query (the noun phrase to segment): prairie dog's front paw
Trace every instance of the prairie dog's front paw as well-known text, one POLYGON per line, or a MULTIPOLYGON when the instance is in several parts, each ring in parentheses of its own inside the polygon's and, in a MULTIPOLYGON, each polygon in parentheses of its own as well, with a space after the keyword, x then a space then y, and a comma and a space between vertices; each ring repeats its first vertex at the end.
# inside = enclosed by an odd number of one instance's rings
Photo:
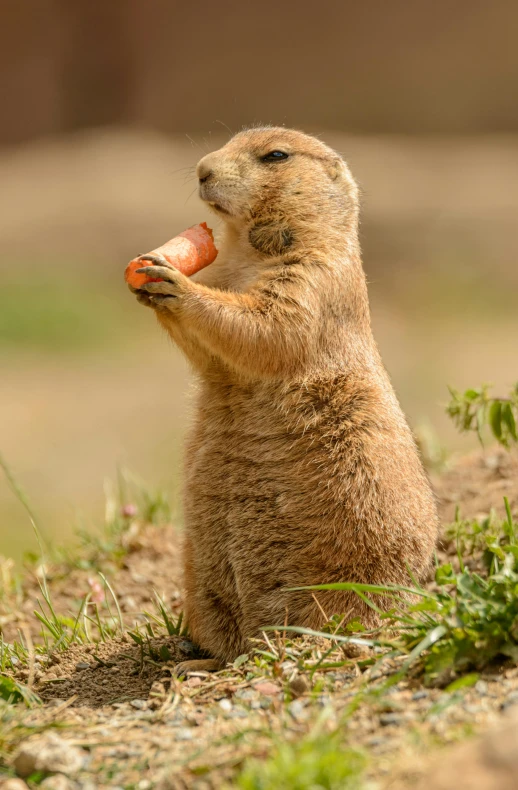
MULTIPOLYGON (((143 284, 139 290, 148 295, 152 304, 154 303, 172 310, 176 310, 182 297, 193 288, 192 287, 187 277, 171 266, 166 263, 161 265, 144 266, 136 271, 139 274, 143 274, 150 278, 156 279, 160 278, 160 282, 150 282, 143 284)), ((148 260, 150 256, 141 256, 143 261, 148 260)))
POLYGON ((140 286, 136 292, 138 301, 147 306, 157 309, 176 312, 180 306, 181 298, 191 289, 191 285, 187 277, 158 256, 152 254, 139 256, 139 260, 143 261, 143 266, 135 271, 155 280, 160 278, 160 282, 148 282, 140 286), (155 265, 149 266, 144 265, 147 260, 155 261, 155 265))

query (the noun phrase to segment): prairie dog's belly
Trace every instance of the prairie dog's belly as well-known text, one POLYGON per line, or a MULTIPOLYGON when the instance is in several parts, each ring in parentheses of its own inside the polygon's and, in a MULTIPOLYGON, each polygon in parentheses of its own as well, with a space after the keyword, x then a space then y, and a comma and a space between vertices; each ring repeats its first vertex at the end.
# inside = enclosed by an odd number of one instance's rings
MULTIPOLYGON (((197 421, 187 445, 186 454, 186 499, 190 501, 198 499, 201 490, 216 503, 225 502, 229 508, 246 508, 249 501, 279 495, 287 484, 288 471, 286 467, 290 454, 290 443, 294 437, 290 437, 288 423, 271 405, 275 394, 266 388, 219 387, 216 394, 213 387, 208 387, 200 393, 200 405, 197 421)), ((226 520, 229 527, 230 513, 226 520)))
POLYGON ((304 478, 303 468, 308 462, 308 446, 303 430, 294 429, 287 414, 275 406, 279 396, 274 385, 260 385, 252 387, 203 387, 200 393, 198 418, 187 444, 185 463, 186 467, 184 500, 186 526, 197 545, 211 545, 214 551, 223 548, 234 568, 256 562, 258 557, 268 553, 272 562, 278 550, 283 556, 282 563, 287 561, 285 548, 289 540, 292 553, 297 551, 298 541, 308 542, 308 536, 303 537, 303 498, 311 490, 304 478))

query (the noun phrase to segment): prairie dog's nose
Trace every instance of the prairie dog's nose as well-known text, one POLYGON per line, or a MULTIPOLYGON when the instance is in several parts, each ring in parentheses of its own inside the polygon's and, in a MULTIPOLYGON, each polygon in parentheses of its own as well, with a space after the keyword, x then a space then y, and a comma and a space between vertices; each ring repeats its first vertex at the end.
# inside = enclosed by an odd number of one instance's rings
POLYGON ((212 169, 211 160, 211 156, 206 156, 198 163, 197 168, 197 175, 200 183, 207 181, 212 174, 213 170, 212 169))

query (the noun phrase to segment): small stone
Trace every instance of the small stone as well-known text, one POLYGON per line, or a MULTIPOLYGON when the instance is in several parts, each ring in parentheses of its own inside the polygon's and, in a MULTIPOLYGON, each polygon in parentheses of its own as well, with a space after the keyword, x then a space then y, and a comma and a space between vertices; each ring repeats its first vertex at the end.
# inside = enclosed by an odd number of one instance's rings
POLYGON ((232 709, 232 703, 229 699, 225 698, 220 700, 219 701, 219 706, 222 710, 226 712, 230 712, 232 709))
POLYGON ((475 684, 474 688, 481 696, 485 696, 487 694, 488 690, 488 684, 486 681, 482 680, 478 680, 475 684))
POLYGON ((152 786, 151 781, 146 779, 143 779, 138 782, 137 786, 137 790, 149 790, 152 786))
POLYGON ((305 707, 303 701, 298 699, 293 701, 288 705, 288 709, 293 717, 297 720, 299 720, 304 717, 305 711, 305 707))
POLYGON ((195 688, 201 686, 203 681, 200 677, 196 676, 190 676, 184 683, 184 685, 190 688, 195 688))
POLYGON ((50 700, 49 700, 47 704, 47 707, 52 708, 58 707, 63 704, 65 704, 66 700, 59 698, 54 698, 50 700))
POLYGON ((382 726, 387 726, 394 725, 398 726, 402 724, 404 720, 404 718, 401 714, 397 713, 384 713, 380 715, 380 722, 382 726))
POLYGON ((280 692, 280 688, 275 684, 271 682, 267 681, 263 681, 253 686, 254 690, 264 695, 270 696, 275 695, 280 692))
POLYGON ((248 711, 242 708, 233 708, 232 712, 231 713, 232 718, 247 718, 249 715, 248 711))
POLYGON ((372 737, 366 741, 366 744, 371 747, 377 747, 384 744, 386 742, 386 738, 382 736, 374 736, 372 737))
POLYGON ((39 786, 45 790, 76 790, 78 786, 76 783, 63 774, 56 774, 56 775, 48 777, 42 781, 39 786))
POLYGON ((139 710, 147 710, 148 706, 148 705, 147 701, 139 699, 135 699, 130 701, 131 706, 136 709, 139 710))
POLYGON ((428 692, 424 690, 419 690, 412 695, 412 700, 416 701, 427 698, 428 696, 428 692))
POLYGON ((510 692, 502 703, 501 708, 506 709, 514 705, 518 704, 518 690, 513 690, 515 691, 510 692))
POLYGON ((22 743, 14 757, 13 764, 18 776, 27 777, 36 772, 62 773, 66 775, 77 773, 83 767, 85 760, 85 751, 70 745, 56 733, 50 732, 41 736, 37 736, 22 743))
POLYGON ((234 694, 235 698, 245 700, 251 700, 255 699, 255 695, 253 691, 250 689, 240 689, 234 694))
POLYGON ((0 785, 2 790, 28 790, 28 786, 23 780, 15 778, 10 778, 0 785))
POLYGON ((294 697, 299 697, 306 693, 309 687, 307 682, 303 676, 299 675, 292 680, 289 684, 289 688, 291 692, 294 697))
POLYGON ((184 639, 178 642, 178 648, 184 653, 188 655, 192 655, 196 649, 193 643, 189 640, 184 639))
POLYGON ((358 645, 354 643, 347 643, 342 646, 342 650, 344 654, 347 658, 354 659, 358 659, 367 656, 369 651, 366 647, 362 645, 358 645))
POLYGON ((178 729, 176 735, 176 739, 182 741, 193 740, 193 731, 188 728, 183 727, 178 729))
POLYGON ((81 671, 83 670, 90 669, 91 665, 87 662, 81 661, 82 662, 78 662, 75 666, 76 670, 81 671))

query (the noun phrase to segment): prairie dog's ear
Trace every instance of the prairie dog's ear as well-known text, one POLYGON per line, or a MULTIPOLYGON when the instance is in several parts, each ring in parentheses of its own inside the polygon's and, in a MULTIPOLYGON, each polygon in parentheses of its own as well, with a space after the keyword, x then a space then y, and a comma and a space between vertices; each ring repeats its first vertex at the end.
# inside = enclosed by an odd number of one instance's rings
POLYGON ((330 177, 333 181, 337 180, 344 177, 343 176, 349 171, 345 163, 341 157, 336 157, 336 159, 326 163, 325 167, 330 177))

